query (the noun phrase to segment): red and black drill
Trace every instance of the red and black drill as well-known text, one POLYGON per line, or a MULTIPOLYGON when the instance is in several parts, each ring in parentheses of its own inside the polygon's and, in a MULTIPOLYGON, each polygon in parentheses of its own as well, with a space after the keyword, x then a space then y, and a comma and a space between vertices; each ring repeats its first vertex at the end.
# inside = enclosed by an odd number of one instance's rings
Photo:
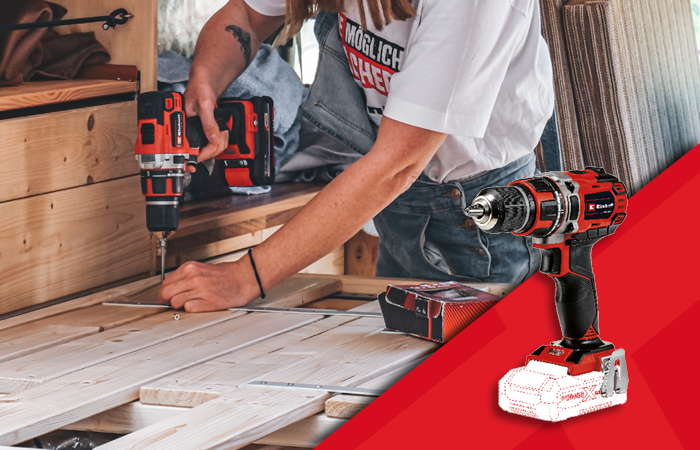
POLYGON ((555 301, 563 339, 540 347, 527 357, 527 366, 512 370, 499 383, 499 404, 504 410, 523 415, 555 421, 626 402, 627 376, 624 351, 601 339, 599 333, 597 295, 591 261, 592 246, 599 240, 613 233, 625 219, 628 201, 624 184, 616 177, 598 168, 588 167, 583 171, 551 172, 512 182, 508 186, 487 188, 480 192, 465 212, 484 231, 490 233, 509 233, 533 237, 533 247, 540 249, 542 255, 540 271, 552 277, 556 287, 555 301))
MULTIPOLYGON (((164 277, 167 238, 178 229, 178 212, 179 200, 183 193, 183 181, 187 164, 196 165, 199 151, 208 141, 198 117, 186 117, 184 96, 176 92, 148 92, 140 95, 138 101, 138 138, 135 148, 136 158, 141 168, 141 188, 146 200, 147 227, 159 239, 161 250, 161 278, 164 277)), ((221 169, 229 187, 263 186, 273 184, 275 173, 273 122, 274 117, 273 100, 268 97, 254 97, 249 99, 224 98, 219 101, 214 113, 219 129, 229 131, 228 147, 216 159, 222 160, 221 169)))

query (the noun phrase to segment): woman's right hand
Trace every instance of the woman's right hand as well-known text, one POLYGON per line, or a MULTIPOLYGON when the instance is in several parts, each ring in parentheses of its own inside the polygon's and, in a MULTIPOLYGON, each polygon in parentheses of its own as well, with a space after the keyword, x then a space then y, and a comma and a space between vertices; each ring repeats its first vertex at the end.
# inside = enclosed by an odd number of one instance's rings
MULTIPOLYGON (((207 138, 208 142, 200 151, 198 158, 198 162, 204 161, 210 158, 215 157, 222 153, 227 146, 229 137, 229 131, 220 131, 214 116, 214 110, 217 105, 217 97, 209 82, 198 77, 194 76, 189 80, 185 93, 185 111, 188 117, 198 116, 200 118, 204 132, 207 138)), ((188 165, 187 170, 190 172, 194 172, 196 168, 188 165)))

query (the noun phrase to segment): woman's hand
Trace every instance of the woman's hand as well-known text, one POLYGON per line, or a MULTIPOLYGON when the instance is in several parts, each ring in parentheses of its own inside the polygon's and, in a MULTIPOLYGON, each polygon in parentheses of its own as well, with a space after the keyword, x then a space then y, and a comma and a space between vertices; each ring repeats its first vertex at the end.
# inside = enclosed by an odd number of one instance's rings
MULTIPOLYGON (((214 117, 214 110, 217 104, 217 98, 212 87, 205 77, 193 76, 190 80, 184 94, 185 98, 185 110, 188 118, 196 116, 200 117, 203 129, 209 143, 202 148, 201 147, 197 162, 201 162, 213 157, 217 156, 223 152, 227 146, 229 137, 229 131, 220 131, 218 126, 214 117)), ((188 165, 187 172, 195 172, 195 167, 188 165)))
POLYGON ((187 262, 180 267, 163 282, 159 295, 159 301, 163 304, 169 304, 176 309, 183 309, 187 312, 201 312, 222 310, 233 307, 243 306, 259 296, 259 290, 252 267, 247 256, 236 262, 213 265, 194 262, 187 262))

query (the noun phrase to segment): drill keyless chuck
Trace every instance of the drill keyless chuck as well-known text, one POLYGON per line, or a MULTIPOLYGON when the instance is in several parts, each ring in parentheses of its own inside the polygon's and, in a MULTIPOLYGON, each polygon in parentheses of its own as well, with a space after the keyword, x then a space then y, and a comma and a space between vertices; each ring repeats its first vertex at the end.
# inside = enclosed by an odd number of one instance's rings
POLYGON ((531 194, 518 186, 507 186, 505 187, 493 187, 482 190, 472 203, 465 211, 466 215, 473 218, 476 224, 483 230, 490 233, 503 233, 507 232, 516 233, 524 232, 531 226, 535 218, 535 204, 531 194))

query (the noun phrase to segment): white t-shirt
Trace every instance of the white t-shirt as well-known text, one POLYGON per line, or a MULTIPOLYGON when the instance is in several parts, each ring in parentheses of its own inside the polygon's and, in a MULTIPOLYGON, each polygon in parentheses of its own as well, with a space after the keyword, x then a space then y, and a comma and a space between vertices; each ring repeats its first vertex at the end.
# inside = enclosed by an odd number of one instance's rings
MULTIPOLYGON (((362 31, 357 7, 348 0, 348 11, 339 17, 339 30, 353 75, 366 94, 368 114, 378 125, 383 115, 403 123, 449 135, 423 172, 434 181, 441 182, 470 177, 484 171, 500 168, 533 151, 552 112, 554 100, 552 67, 549 53, 541 32, 539 0, 413 0, 417 15, 406 21, 393 21, 379 32, 374 28, 366 7, 368 30, 362 31)), ((285 0, 244 0, 255 10, 264 15, 276 16, 285 15, 285 0)))

